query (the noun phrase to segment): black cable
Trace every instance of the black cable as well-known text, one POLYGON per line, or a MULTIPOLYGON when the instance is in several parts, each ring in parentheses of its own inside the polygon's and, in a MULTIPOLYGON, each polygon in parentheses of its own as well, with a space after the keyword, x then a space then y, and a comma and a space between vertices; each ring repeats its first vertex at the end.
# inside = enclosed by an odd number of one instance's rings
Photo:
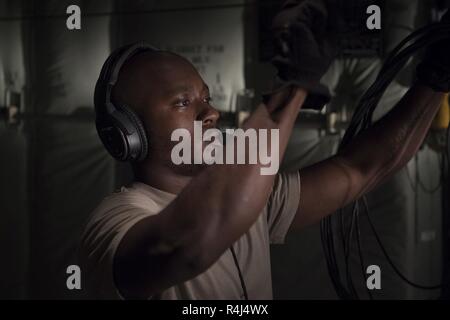
POLYGON ((320 226, 321 230, 321 235, 322 243, 327 265, 327 269, 338 297, 341 299, 347 300, 350 299, 350 295, 345 288, 340 278, 339 272, 339 268, 336 262, 335 256, 335 252, 332 238, 331 220, 323 220, 320 226))
MULTIPOLYGON (((349 125, 342 139, 338 149, 340 151, 346 147, 353 139, 371 126, 373 121, 373 114, 383 94, 398 73, 412 56, 419 50, 436 42, 449 37, 450 33, 450 23, 445 23, 441 22, 421 28, 411 34, 399 43, 387 57, 375 81, 364 94, 354 112, 349 125)), ((350 273, 349 260, 353 229, 356 228, 356 235, 361 266, 361 270, 364 272, 364 265, 360 240, 360 236, 358 211, 353 211, 351 223, 347 236, 345 236, 344 217, 340 215, 341 227, 341 234, 345 256, 345 266, 347 279, 347 287, 349 291, 345 288, 344 282, 341 278, 339 271, 339 267, 336 260, 336 252, 334 246, 334 238, 332 224, 332 217, 331 215, 321 221, 321 236, 329 273, 338 296, 343 299, 350 298, 356 298, 357 294, 354 288, 350 273)), ((386 258, 393 268, 399 277, 409 284, 418 288, 427 289, 436 289, 442 286, 424 286, 416 284, 409 280, 396 268, 382 244, 370 219, 367 204, 363 198, 370 227, 374 233, 378 243, 386 258)), ((372 296, 369 290, 369 296, 372 300, 372 296)))
POLYGON ((345 263, 346 273, 347 287, 349 288, 351 295, 353 299, 359 299, 358 295, 354 286, 350 271, 350 265, 349 261, 351 245, 352 237, 356 222, 356 216, 358 213, 359 207, 358 202, 355 202, 352 210, 352 214, 350 226, 348 234, 347 239, 346 247, 344 252, 345 254, 345 263))
MULTIPOLYGON (((364 257, 362 251, 361 241, 360 237, 361 237, 360 233, 359 222, 359 213, 356 218, 357 218, 356 222, 357 226, 357 230, 356 235, 357 243, 358 253, 360 264, 362 278, 363 278, 365 282, 367 282, 366 271, 366 266, 364 261, 364 257)), ((365 287, 370 300, 373 300, 373 298, 371 290, 366 285, 365 287)))
MULTIPOLYGON (((388 69, 384 66, 381 69, 374 84, 367 90, 361 99, 359 104, 355 111, 350 124, 344 136, 341 147, 345 147, 348 143, 357 133, 361 131, 359 128, 365 129, 369 126, 372 118, 373 111, 382 95, 382 94, 398 72, 412 55, 416 51, 424 46, 429 45, 446 37, 440 33, 436 33, 431 35, 426 35, 420 38, 417 42, 412 44, 400 51, 401 43, 393 50, 399 53, 400 58, 391 58, 390 54, 387 59, 396 63, 388 69)), ((440 31, 450 31, 449 24, 440 26, 440 31)), ((410 36, 417 36, 416 32, 410 36)))
POLYGON ((232 254, 234 262, 238 271, 238 273, 245 300, 249 300, 247 290, 243 276, 237 259, 236 253, 235 253, 233 245, 231 245, 230 250, 232 254))
MULTIPOLYGON (((396 47, 386 58, 382 67, 381 72, 383 72, 390 68, 393 63, 394 59, 399 60, 405 59, 406 54, 404 52, 402 55, 398 54, 403 46, 407 43, 414 38, 419 38, 419 40, 405 48, 406 50, 407 48, 411 49, 418 46, 422 47, 424 45, 420 42, 427 42, 427 40, 430 40, 430 32, 437 31, 441 31, 449 28, 449 24, 439 23, 432 26, 427 26, 422 28, 423 31, 427 31, 428 34, 422 35, 421 29, 411 34, 396 46, 396 47)), ((446 38, 445 34, 436 33, 432 35, 434 39, 437 37, 446 38)))
POLYGON ((340 208, 339 213, 340 228, 339 232, 340 231, 342 246, 344 248, 346 247, 345 232, 344 233, 345 229, 344 214, 342 208, 341 210, 340 208))
POLYGON ((404 276, 396 266, 393 261, 388 254, 371 220, 369 212, 369 208, 365 197, 363 197, 363 201, 367 218, 371 229, 382 252, 389 264, 400 278, 408 284, 416 288, 428 290, 433 290, 442 288, 443 286, 442 284, 436 285, 426 285, 418 284, 410 280, 404 276))

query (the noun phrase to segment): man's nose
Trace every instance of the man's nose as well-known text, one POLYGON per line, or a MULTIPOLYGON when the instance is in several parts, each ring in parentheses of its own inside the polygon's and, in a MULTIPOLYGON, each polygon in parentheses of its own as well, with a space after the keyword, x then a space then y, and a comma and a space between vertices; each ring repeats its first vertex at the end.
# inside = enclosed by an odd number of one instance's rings
POLYGON ((215 127, 220 115, 218 111, 215 108, 208 104, 209 105, 204 105, 204 106, 198 116, 198 120, 202 122, 203 126, 210 127, 215 127))

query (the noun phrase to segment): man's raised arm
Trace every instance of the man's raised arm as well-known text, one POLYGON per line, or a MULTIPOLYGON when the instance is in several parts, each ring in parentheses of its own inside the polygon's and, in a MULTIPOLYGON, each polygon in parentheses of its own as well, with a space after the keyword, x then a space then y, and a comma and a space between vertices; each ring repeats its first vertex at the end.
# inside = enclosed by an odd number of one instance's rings
POLYGON ((354 201, 377 186, 405 165, 418 150, 442 102, 444 94, 422 85, 415 85, 410 89, 396 106, 384 117, 335 156, 313 165, 300 170, 302 185, 302 193, 298 210, 290 229, 298 229, 316 223, 326 216, 354 201))
MULTIPOLYGON (((336 156, 301 170, 302 188, 302 194, 297 215, 291 228, 297 228, 314 223, 338 209, 355 200, 384 181, 409 161, 421 145, 442 101, 445 92, 450 92, 450 41, 448 37, 427 48, 425 56, 417 68, 416 75, 417 81, 395 107, 388 114, 357 138, 336 156)), ((450 18, 449 10, 444 16, 441 23, 450 23, 450 18)))

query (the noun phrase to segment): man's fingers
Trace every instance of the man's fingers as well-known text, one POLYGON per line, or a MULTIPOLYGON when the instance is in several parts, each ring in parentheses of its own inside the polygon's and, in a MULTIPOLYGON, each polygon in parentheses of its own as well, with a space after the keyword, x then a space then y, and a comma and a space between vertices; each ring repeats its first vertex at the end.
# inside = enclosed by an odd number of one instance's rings
POLYGON ((272 95, 269 101, 266 105, 266 109, 267 108, 273 121, 277 123, 281 123, 283 121, 293 117, 297 117, 297 115, 306 98, 307 94, 306 90, 292 85, 283 88, 279 93, 277 90, 276 94, 272 95))
POLYGON ((294 106, 299 106, 304 99, 306 95, 306 91, 304 89, 297 87, 293 85, 288 85, 279 90, 275 92, 270 96, 269 100, 266 104, 267 110, 271 113, 281 110, 285 110, 287 108, 291 108, 294 106))
POLYGON ((295 87, 292 92, 291 97, 288 103, 280 112, 280 117, 296 117, 302 106, 305 100, 307 95, 307 91, 303 88, 295 87))
POLYGON ((266 105, 268 112, 271 113, 282 106, 287 103, 288 99, 291 94, 292 88, 292 86, 286 86, 275 92, 270 96, 269 100, 266 105))
POLYGON ((300 106, 304 101, 307 95, 307 91, 304 89, 300 87, 294 87, 290 102, 288 103, 296 106, 300 106))
POLYGON ((242 125, 243 128, 254 127, 267 126, 269 122, 280 124, 284 120, 288 120, 293 117, 296 117, 307 95, 306 90, 293 86, 288 86, 270 96, 269 100, 266 104, 262 103, 253 111, 251 115, 242 125))

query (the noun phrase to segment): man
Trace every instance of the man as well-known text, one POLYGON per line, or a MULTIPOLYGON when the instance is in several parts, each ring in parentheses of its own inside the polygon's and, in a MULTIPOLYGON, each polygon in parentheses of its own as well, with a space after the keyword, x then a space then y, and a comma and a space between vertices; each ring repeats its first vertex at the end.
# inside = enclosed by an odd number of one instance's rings
MULTIPOLYGON (((437 83, 421 71, 416 82, 391 112, 337 155, 297 172, 274 175, 260 175, 262 164, 226 165, 175 165, 171 160, 172 141, 171 134, 175 129, 184 128, 193 133, 194 121, 201 121, 204 129, 216 127, 219 113, 211 106, 208 88, 196 70, 187 60, 173 53, 157 51, 141 53, 131 58, 121 69, 113 94, 115 103, 128 104, 144 123, 149 145, 149 154, 143 161, 132 163, 136 179, 133 184, 106 198, 95 211, 91 217, 82 240, 81 255, 84 270, 94 296, 102 298, 173 299, 272 299, 269 251, 269 243, 282 243, 287 232, 315 223, 376 187, 408 162, 420 146, 450 84, 448 78, 437 83)), ((324 91, 314 92, 320 78, 329 62, 315 56, 320 50, 300 50, 300 61, 315 61, 308 65, 309 80, 289 81, 285 88, 272 95, 268 103, 259 105, 244 124, 242 129, 279 129, 279 158, 283 155, 296 118, 307 97, 324 91)), ((433 69, 450 74, 449 48, 448 44, 440 47, 446 54, 430 52, 423 61, 420 70, 433 69)), ((305 36, 305 46, 322 48, 321 44, 305 36)))

